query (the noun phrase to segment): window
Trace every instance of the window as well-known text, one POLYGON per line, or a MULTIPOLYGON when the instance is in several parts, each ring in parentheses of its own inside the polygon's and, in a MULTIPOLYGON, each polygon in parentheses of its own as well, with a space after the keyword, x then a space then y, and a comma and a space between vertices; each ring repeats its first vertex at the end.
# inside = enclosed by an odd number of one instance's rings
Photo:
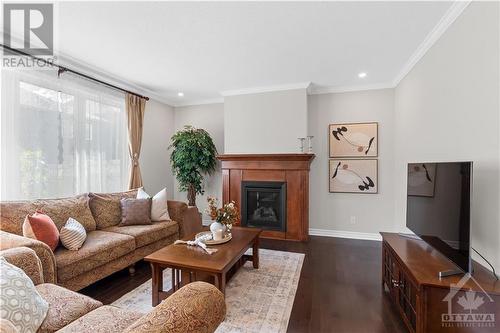
POLYGON ((40 72, 28 71, 24 72, 3 70, 2 77, 1 147, 2 181, 1 192, 3 200, 64 197, 91 191, 100 192, 122 191, 126 189, 129 170, 125 100, 124 95, 106 87, 64 74, 64 78, 58 79, 56 74, 46 71, 40 72))

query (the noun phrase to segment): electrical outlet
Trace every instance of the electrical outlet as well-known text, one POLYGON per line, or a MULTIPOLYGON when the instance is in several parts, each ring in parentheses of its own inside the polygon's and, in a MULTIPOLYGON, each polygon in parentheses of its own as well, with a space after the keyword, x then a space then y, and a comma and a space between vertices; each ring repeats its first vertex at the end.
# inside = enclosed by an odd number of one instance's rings
POLYGON ((356 216, 350 216, 350 224, 356 224, 356 216))

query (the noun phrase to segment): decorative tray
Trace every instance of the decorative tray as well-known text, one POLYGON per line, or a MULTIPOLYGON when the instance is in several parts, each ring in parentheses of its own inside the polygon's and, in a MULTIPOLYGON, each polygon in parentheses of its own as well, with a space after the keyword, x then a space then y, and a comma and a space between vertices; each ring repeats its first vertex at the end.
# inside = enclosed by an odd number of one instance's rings
POLYGON ((204 231, 196 234, 195 239, 201 239, 202 242, 207 245, 216 245, 225 243, 231 240, 233 236, 229 233, 225 234, 224 238, 220 240, 213 240, 212 232, 208 231, 204 231))

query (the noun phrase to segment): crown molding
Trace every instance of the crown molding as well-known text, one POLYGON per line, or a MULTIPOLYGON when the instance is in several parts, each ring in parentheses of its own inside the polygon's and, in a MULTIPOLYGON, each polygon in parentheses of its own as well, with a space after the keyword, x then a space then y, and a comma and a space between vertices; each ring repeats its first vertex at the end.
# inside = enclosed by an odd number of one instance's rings
POLYGON ((265 86, 249 88, 245 89, 233 90, 222 91, 220 94, 225 97, 229 96, 251 94, 279 91, 299 89, 305 89, 309 93, 311 85, 311 82, 302 82, 300 83, 295 83, 279 85, 269 86, 265 86))
POLYGON ((132 83, 119 76, 113 74, 65 54, 57 53, 57 63, 63 65, 67 65, 76 70, 79 70, 99 79, 149 97, 154 100, 168 105, 172 107, 177 107, 224 103, 224 97, 230 96, 261 93, 299 89, 306 89, 307 94, 312 95, 334 93, 340 93, 395 88, 440 38, 453 23, 464 11, 472 1, 454 1, 453 3, 433 29, 410 57, 399 73, 392 82, 365 85, 345 86, 318 87, 308 82, 303 82, 270 86, 265 86, 242 89, 224 91, 220 92, 221 97, 203 100, 183 101, 173 101, 154 91, 132 83))
POLYGON ((402 80, 413 68, 439 39, 468 6, 472 1, 455 1, 428 35, 411 56, 400 72, 393 81, 393 86, 397 86, 402 80))
POLYGON ((322 94, 337 93, 353 92, 360 91, 376 90, 385 89, 391 89, 395 87, 393 83, 379 83, 377 84, 362 85, 348 86, 343 86, 321 87, 313 87, 310 93, 312 95, 322 94))
POLYGON ((215 104, 219 104, 224 103, 224 98, 222 97, 218 98, 216 98, 200 100, 187 101, 178 103, 176 103, 172 106, 176 107, 195 106, 200 105, 215 104))

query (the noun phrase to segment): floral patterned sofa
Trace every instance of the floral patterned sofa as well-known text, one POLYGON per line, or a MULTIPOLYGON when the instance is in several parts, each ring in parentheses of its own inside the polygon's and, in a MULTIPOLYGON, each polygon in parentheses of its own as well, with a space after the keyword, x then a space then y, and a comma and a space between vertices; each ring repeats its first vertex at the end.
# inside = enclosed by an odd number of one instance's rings
POLYGON ((121 219, 120 199, 136 197, 137 189, 125 192, 98 194, 94 193, 84 194, 68 198, 26 201, 0 202, 0 250, 22 246, 34 249, 41 261, 45 282, 55 283, 72 290, 79 290, 109 275, 132 265, 158 249, 170 244, 184 235, 201 229, 201 218, 196 207, 188 207, 186 203, 175 201, 168 201, 168 209, 171 221, 154 222, 150 225, 117 226, 121 219), (87 232, 87 238, 83 246, 77 251, 70 251, 60 245, 53 253, 45 243, 22 236, 22 225, 26 215, 31 214, 37 210, 41 210, 51 217, 60 230, 70 216, 84 225, 87 232))
POLYGON ((213 332, 225 318, 226 308, 223 294, 211 284, 200 282, 195 282, 187 285, 180 289, 146 314, 101 304, 101 302, 54 284, 49 283, 45 280, 41 262, 34 250, 24 247, 18 247, 0 251, 0 255, 10 263, 24 270, 34 283, 39 294, 49 305, 48 312, 37 333, 49 333, 53 332, 64 333, 107 333, 111 332, 138 333, 176 333, 193 332, 206 333, 213 332))

